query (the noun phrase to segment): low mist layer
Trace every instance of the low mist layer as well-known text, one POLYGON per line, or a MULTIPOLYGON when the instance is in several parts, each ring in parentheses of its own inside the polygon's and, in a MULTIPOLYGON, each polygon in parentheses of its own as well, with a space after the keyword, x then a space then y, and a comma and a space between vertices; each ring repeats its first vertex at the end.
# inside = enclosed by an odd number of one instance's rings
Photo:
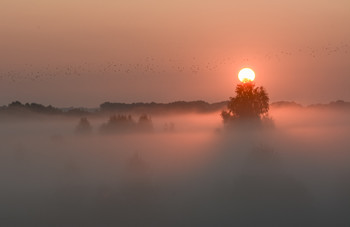
MULTIPOLYGON (((225 130, 219 112, 207 114, 172 114, 165 116, 151 116, 152 130, 144 131, 102 133, 101 128, 108 120, 108 116, 87 118, 91 127, 90 133, 77 133, 76 129, 80 118, 46 117, 23 121, 0 121, 0 177, 2 184, 0 192, 0 220, 6 226, 194 226, 313 226, 339 226, 349 224, 350 192, 350 142, 348 138, 350 127, 349 110, 318 109, 293 107, 273 107, 270 114, 274 122, 274 128, 249 129, 244 127, 237 127, 230 131, 225 130)), ((139 115, 132 115, 133 119, 138 119, 139 115)))

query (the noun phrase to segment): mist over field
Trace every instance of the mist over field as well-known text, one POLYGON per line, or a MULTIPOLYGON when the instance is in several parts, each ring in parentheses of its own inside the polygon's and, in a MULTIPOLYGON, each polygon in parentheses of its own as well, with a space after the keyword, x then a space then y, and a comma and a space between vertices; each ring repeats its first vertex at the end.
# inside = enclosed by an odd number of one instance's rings
POLYGON ((297 0, 291 1, 263 0, 230 1, 224 0, 197 0, 175 1, 138 0, 134 1, 90 0, 0 0, 0 227, 251 227, 350 227, 350 221, 350 28, 350 0, 297 0))
POLYGON ((274 127, 262 128, 237 127, 230 130, 225 129, 219 112, 210 113, 172 114, 151 116, 153 128, 150 132, 102 133, 100 128, 109 118, 104 116, 87 117, 93 130, 86 134, 76 133, 79 117, 39 117, 31 119, 13 118, 7 119, 3 116, 0 122, 0 218, 1 226, 344 226, 349 223, 350 193, 350 125, 349 110, 289 107, 276 107, 271 109, 270 115, 274 122, 274 127))

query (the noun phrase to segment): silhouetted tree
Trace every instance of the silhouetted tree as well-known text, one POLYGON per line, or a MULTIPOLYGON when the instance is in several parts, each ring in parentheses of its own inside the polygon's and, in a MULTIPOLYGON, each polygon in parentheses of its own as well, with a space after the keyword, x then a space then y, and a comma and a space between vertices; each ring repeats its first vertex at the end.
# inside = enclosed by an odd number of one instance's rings
POLYGON ((49 106, 45 106, 41 104, 34 103, 30 103, 22 104, 22 103, 18 101, 14 101, 16 102, 13 102, 8 105, 8 109, 14 111, 18 113, 25 111, 27 112, 29 111, 33 113, 48 114, 61 114, 62 112, 61 110, 50 105, 49 106))
POLYGON ((109 119, 109 121, 101 126, 101 132, 107 133, 126 132, 131 132, 135 130, 136 123, 134 121, 131 116, 132 115, 112 115, 109 119))
POLYGON ((268 116, 269 106, 269 98, 267 93, 263 87, 255 87, 255 84, 251 82, 242 83, 238 84, 235 91, 237 96, 231 97, 227 105, 227 110, 222 111, 221 115, 225 124, 233 120, 239 119, 243 120, 260 120, 263 118, 268 116))
POLYGON ((159 114, 178 112, 213 112, 222 109, 226 102, 222 102, 210 104, 206 102, 198 100, 200 101, 192 101, 188 102, 184 101, 178 101, 170 103, 157 103, 153 102, 149 103, 129 103, 131 104, 123 103, 114 103, 106 102, 101 104, 100 107, 101 112, 114 113, 112 112, 125 113, 136 113, 138 114, 146 112, 149 113, 161 113, 159 114))
POLYGON ((144 114, 139 117, 139 118, 137 122, 134 121, 131 115, 113 115, 110 117, 108 122, 104 124, 102 124, 100 129, 102 133, 115 133, 136 132, 151 132, 153 129, 153 124, 151 119, 148 115, 144 114))
POLYGON ((140 116, 138 122, 138 130, 141 131, 149 132, 153 130, 153 126, 151 118, 148 115, 144 114, 140 116))
POLYGON ((17 101, 15 101, 11 103, 7 106, 10 108, 14 108, 23 107, 24 106, 21 102, 17 101))
POLYGON ((83 134, 90 133, 92 130, 91 124, 90 123, 86 117, 82 117, 79 122, 79 123, 76 128, 76 132, 79 133, 83 134))

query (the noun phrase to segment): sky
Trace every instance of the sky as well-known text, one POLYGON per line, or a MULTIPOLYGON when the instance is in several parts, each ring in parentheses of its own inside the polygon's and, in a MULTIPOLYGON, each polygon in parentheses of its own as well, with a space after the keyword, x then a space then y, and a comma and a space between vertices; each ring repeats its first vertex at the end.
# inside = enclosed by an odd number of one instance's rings
POLYGON ((266 88, 272 101, 295 101, 302 104, 325 103, 339 99, 350 101, 350 1, 346 0, 296 0, 292 1, 270 0, 263 1, 257 0, 232 1, 226 0, 186 0, 171 1, 139 0, 131 1, 93 0, 0 0, 0 106, 16 100, 23 102, 33 102, 62 107, 73 106, 95 107, 106 101, 117 102, 170 102, 180 100, 204 100, 210 102, 223 101, 234 95, 235 84, 239 83, 237 76, 240 68, 251 67, 256 73, 256 84, 266 88))

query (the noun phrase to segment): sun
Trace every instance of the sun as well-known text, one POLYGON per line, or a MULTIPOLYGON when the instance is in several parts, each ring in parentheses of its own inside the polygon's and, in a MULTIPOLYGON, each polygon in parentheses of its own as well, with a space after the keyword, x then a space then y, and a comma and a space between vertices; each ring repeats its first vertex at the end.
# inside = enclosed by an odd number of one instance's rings
POLYGON ((249 68, 245 68, 241 69, 238 75, 239 80, 244 83, 253 81, 255 78, 255 74, 253 70, 249 68))

